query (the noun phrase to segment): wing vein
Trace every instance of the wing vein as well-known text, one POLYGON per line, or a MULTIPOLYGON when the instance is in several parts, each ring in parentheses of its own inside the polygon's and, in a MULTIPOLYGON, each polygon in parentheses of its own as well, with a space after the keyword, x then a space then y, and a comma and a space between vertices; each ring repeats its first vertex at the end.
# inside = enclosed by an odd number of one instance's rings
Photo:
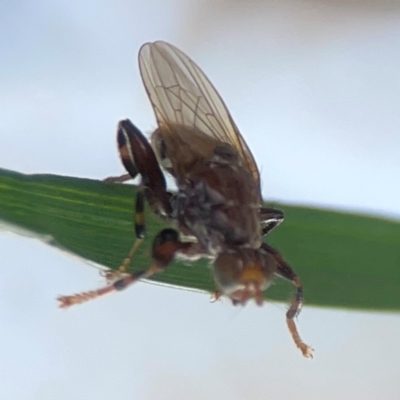
POLYGON ((172 134, 174 125, 191 128, 196 131, 230 145, 238 152, 242 165, 250 171, 260 192, 260 181, 258 169, 252 154, 232 118, 224 102, 212 84, 196 63, 175 47, 167 43, 159 41, 152 43, 147 43, 143 45, 139 53, 139 63, 142 79, 156 116, 157 123, 172 134))

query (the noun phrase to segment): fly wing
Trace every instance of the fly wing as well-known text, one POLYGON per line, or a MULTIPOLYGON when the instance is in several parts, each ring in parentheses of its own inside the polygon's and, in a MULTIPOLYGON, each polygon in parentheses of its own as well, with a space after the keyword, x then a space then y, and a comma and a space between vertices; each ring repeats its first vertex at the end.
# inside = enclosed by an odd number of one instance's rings
POLYGON ((252 154, 232 118, 223 101, 209 80, 197 65, 183 53, 175 47, 165 42, 159 41, 144 44, 139 53, 139 63, 142 79, 155 112, 157 121, 160 128, 168 129, 170 125, 179 125, 193 128, 221 141, 229 144, 238 151, 243 165, 250 171, 259 189, 260 187, 260 178, 258 169, 252 154))

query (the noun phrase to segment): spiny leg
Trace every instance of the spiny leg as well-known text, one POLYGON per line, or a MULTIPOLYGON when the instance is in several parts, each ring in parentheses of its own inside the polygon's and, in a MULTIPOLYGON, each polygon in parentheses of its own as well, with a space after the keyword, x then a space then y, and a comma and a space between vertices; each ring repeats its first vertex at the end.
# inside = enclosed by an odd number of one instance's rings
POLYGON ((136 195, 135 209, 134 214, 134 225, 135 229, 136 239, 130 249, 127 256, 123 261, 121 265, 118 269, 121 273, 125 273, 128 268, 132 258, 137 249, 142 242, 145 236, 145 220, 144 197, 143 189, 139 189, 136 195))
POLYGON ((166 185, 164 176, 159 166, 153 150, 141 131, 128 120, 123 120, 119 122, 117 132, 117 142, 121 160, 128 173, 128 177, 135 178, 139 173, 142 178, 142 183, 137 192, 134 214, 134 220, 136 239, 126 256, 117 270, 106 272, 105 276, 108 281, 118 279, 122 274, 127 272, 131 260, 135 252, 141 243, 145 235, 145 227, 144 198, 146 197, 153 211, 166 214, 170 214, 170 210, 169 195, 166 191, 166 185))
POLYGON ((79 304, 112 292, 122 290, 141 279, 148 278, 157 272, 164 270, 172 260, 178 250, 184 250, 189 247, 192 243, 184 243, 179 241, 179 235, 177 231, 173 229, 168 228, 163 230, 155 237, 152 248, 152 256, 154 261, 147 269, 132 273, 120 279, 109 285, 99 289, 68 296, 61 296, 57 299, 60 303, 60 308, 65 308, 75 304, 79 304))
POLYGON ((144 197, 143 188, 139 188, 136 195, 136 199, 134 213, 134 225, 135 229, 136 239, 132 245, 127 255, 123 260, 120 266, 115 270, 105 272, 103 275, 109 283, 119 278, 123 274, 127 272, 130 263, 137 249, 142 242, 145 236, 145 220, 144 197))
POLYGON ((119 121, 117 129, 117 138, 118 148, 121 160, 128 174, 117 177, 110 177, 105 180, 109 182, 122 182, 134 178, 140 174, 142 178, 142 185, 146 188, 145 192, 145 196, 154 211, 168 216, 171 214, 170 195, 166 190, 166 181, 150 143, 142 133, 129 119, 119 121))
POLYGON ((292 281, 296 288, 295 295, 292 300, 291 306, 290 307, 286 314, 286 320, 288 328, 297 347, 301 350, 303 355, 307 358, 313 358, 313 348, 304 343, 301 338, 298 332, 296 325, 294 321, 295 316, 299 314, 302 304, 302 290, 301 283, 297 275, 292 281))
POLYGON ((156 264, 152 264, 147 270, 143 270, 135 273, 130 274, 120 279, 109 285, 102 288, 91 291, 84 292, 73 295, 61 296, 58 297, 59 305, 60 308, 66 308, 72 306, 70 305, 79 304, 112 292, 123 289, 129 285, 139 280, 150 276, 159 270, 156 264))
POLYGON ((119 151, 122 163, 129 174, 134 177, 139 173, 142 177, 144 186, 149 189, 149 194, 154 202, 157 197, 159 204, 167 210, 170 208, 169 195, 166 190, 166 181, 153 150, 149 142, 137 127, 133 125, 130 120, 123 120, 118 123, 117 138, 119 151))
POLYGON ((303 294, 300 279, 290 266, 286 262, 277 250, 274 249, 265 243, 262 244, 263 249, 267 250, 272 255, 273 255, 277 263, 277 270, 276 274, 291 281, 295 287, 295 292, 289 309, 286 314, 286 321, 288 328, 295 343, 302 353, 307 358, 312 358, 313 349, 302 341, 297 329, 294 318, 300 313, 303 301, 303 294))

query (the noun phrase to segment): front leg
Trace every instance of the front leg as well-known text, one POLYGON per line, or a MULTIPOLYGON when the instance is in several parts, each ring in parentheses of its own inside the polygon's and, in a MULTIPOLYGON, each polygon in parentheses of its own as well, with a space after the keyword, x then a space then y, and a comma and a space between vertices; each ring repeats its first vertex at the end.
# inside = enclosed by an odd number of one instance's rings
POLYGON ((123 120, 119 122, 117 132, 117 142, 122 163, 129 174, 121 177, 108 178, 107 181, 111 182, 128 180, 126 178, 135 178, 139 173, 142 178, 142 183, 139 187, 136 196, 134 215, 134 222, 136 238, 128 253, 116 271, 109 271, 104 274, 108 281, 115 280, 127 271, 130 262, 136 250, 141 243, 145 235, 145 223, 144 198, 146 198, 154 213, 165 218, 170 218, 172 211, 170 200, 171 194, 166 191, 166 185, 165 178, 160 168, 153 150, 148 141, 138 128, 133 125, 130 120, 123 120))
POLYGON ((153 242, 152 251, 153 263, 146 269, 132 273, 124 277, 105 287, 95 290, 67 296, 61 296, 57 299, 60 303, 60 308, 65 308, 75 304, 79 304, 112 292, 122 290, 126 288, 139 280, 148 278, 157 272, 163 271, 171 262, 178 251, 182 251, 184 252, 192 246, 192 243, 187 243, 179 241, 179 233, 173 229, 168 228, 161 231, 155 238, 153 242))
POLYGON ((136 126, 135 127, 129 119, 119 121, 117 129, 117 142, 121 160, 128 174, 116 177, 110 177, 105 179, 106 182, 124 182, 130 179, 134 179, 137 175, 141 175, 142 179, 142 185, 145 189, 145 195, 154 212, 160 215, 171 215, 171 210, 170 199, 171 195, 166 189, 166 181, 153 150, 150 144, 146 138, 136 126))
POLYGON ((142 177, 142 185, 147 189, 146 197, 151 198, 150 204, 159 212, 171 215, 170 195, 166 189, 166 181, 152 148, 148 141, 138 128, 133 125, 129 119, 118 122, 117 139, 119 151, 122 163, 127 171, 133 178, 139 173, 142 177))
POLYGON ((136 238, 129 251, 127 255, 123 260, 120 266, 115 270, 109 270, 101 274, 106 278, 107 282, 111 282, 116 280, 122 276, 120 275, 127 273, 128 268, 133 257, 137 249, 142 242, 145 236, 145 220, 144 197, 142 188, 139 188, 136 197, 134 215, 134 226, 135 230, 136 238))

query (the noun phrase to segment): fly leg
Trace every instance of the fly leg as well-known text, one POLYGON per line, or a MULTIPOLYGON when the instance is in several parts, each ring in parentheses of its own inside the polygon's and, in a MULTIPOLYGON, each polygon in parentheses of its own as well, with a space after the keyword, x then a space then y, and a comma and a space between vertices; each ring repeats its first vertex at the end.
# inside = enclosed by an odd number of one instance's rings
POLYGON ((125 175, 118 176, 114 176, 106 178, 103 180, 104 182, 115 183, 122 183, 132 179, 134 178, 129 174, 123 174, 125 175))
POLYGON ((124 182, 130 179, 134 179, 137 175, 141 175, 142 179, 141 187, 143 189, 145 196, 154 212, 159 215, 169 217, 171 214, 171 202, 170 204, 171 193, 167 192, 165 179, 152 148, 148 141, 138 128, 133 125, 131 121, 127 119, 119 122, 117 129, 117 142, 121 160, 128 174, 116 177, 110 177, 105 179, 106 182, 124 182))
POLYGON ((307 358, 312 358, 313 349, 302 341, 297 329, 294 319, 299 313, 303 303, 303 293, 300 279, 290 266, 286 262, 277 250, 274 249, 265 243, 263 243, 261 247, 274 257, 277 264, 277 269, 276 274, 291 281, 295 287, 295 292, 290 306, 286 314, 286 320, 288 328, 295 343, 302 353, 307 358))
POLYGON ((117 139, 120 156, 123 164, 129 175, 134 179, 139 173, 142 178, 142 185, 144 189, 144 193, 151 207, 156 214, 161 215, 170 216, 172 210, 171 209, 170 199, 171 195, 166 189, 166 181, 152 148, 148 141, 138 128, 135 127, 130 120, 123 120, 119 122, 117 132, 117 139))
POLYGON ((134 226, 135 230, 136 238, 131 247, 126 257, 122 261, 119 267, 115 270, 110 270, 103 273, 102 274, 108 282, 114 281, 127 272, 130 263, 132 259, 135 252, 142 242, 145 236, 145 221, 144 198, 143 189, 139 187, 136 197, 134 213, 134 226))
POLYGON ((152 247, 152 253, 153 263, 146 269, 129 274, 116 281, 109 285, 99 289, 68 296, 61 296, 57 299, 60 303, 60 308, 65 308, 75 304, 79 304, 112 292, 122 290, 126 288, 139 280, 148 278, 154 274, 154 273, 163 271, 172 261, 177 251, 187 251, 194 243, 187 243, 179 241, 179 235, 177 231, 173 229, 168 228, 161 231, 154 239, 152 247))
POLYGON ((277 226, 283 221, 284 217, 284 215, 282 211, 277 209, 261 207, 260 212, 259 218, 261 223, 262 229, 262 234, 263 236, 270 232, 271 230, 277 226))
MULTIPOLYGON (((155 213, 163 217, 168 218, 172 213, 170 201, 171 194, 166 191, 166 185, 165 178, 160 168, 154 152, 145 136, 128 120, 123 120, 119 122, 117 132, 117 139, 120 156, 123 164, 128 173, 128 177, 133 178, 140 174, 142 178, 142 183, 139 187, 137 192, 134 213, 134 222, 136 238, 128 253, 116 271, 110 271, 105 273, 105 277, 109 281, 115 280, 127 271, 131 260, 135 252, 145 237, 145 223, 144 200, 145 197, 155 213)), ((126 175, 118 178, 108 178, 113 180, 123 181, 126 175)))

